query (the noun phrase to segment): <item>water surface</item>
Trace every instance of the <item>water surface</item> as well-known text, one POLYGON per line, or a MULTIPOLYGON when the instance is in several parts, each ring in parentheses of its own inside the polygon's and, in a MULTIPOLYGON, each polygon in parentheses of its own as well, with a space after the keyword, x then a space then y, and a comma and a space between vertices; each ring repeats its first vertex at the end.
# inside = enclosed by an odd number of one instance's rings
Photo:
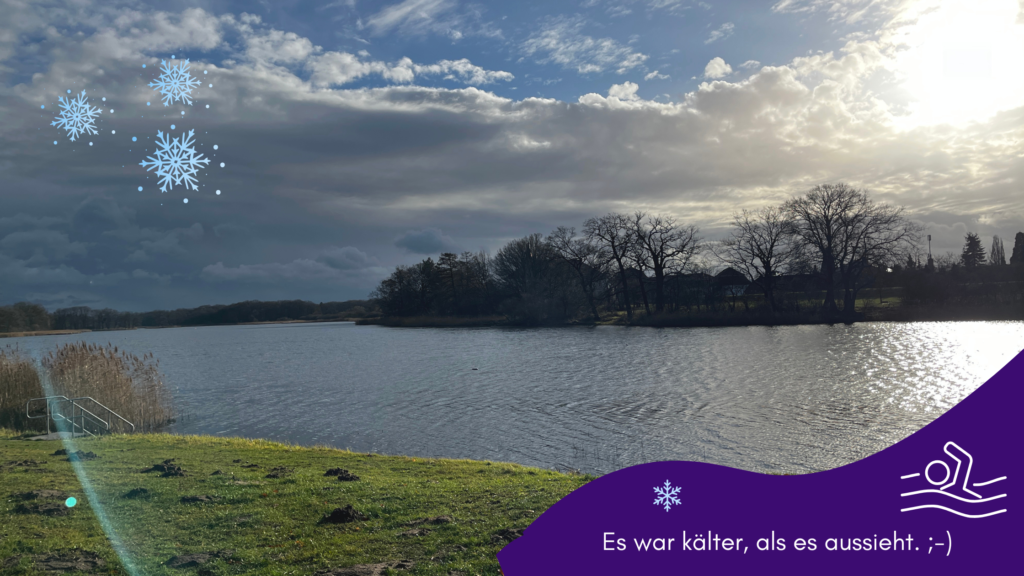
POLYGON ((963 322, 955 323, 860 323, 855 325, 670 329, 612 327, 540 328, 401 329, 345 323, 260 325, 121 331, 4 340, 37 354, 66 342, 110 343, 138 354, 153 352, 179 404, 190 416, 175 426, 175 432, 270 438, 306 445, 327 444, 359 451, 509 461, 536 466, 604 473, 637 463, 670 459, 698 460, 758 471, 807 472, 837 467, 879 451, 923 427, 970 393, 1024 348, 1024 322, 963 322))

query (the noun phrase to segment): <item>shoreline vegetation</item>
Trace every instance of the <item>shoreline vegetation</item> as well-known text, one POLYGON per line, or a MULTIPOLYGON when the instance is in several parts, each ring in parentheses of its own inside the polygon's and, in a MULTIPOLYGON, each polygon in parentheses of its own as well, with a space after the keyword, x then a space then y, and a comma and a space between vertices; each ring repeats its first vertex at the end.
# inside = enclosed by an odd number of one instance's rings
MULTIPOLYGON (((677 328, 824 325, 863 322, 923 322, 1024 321, 1024 311, 1013 313, 1000 308, 980 308, 949 310, 926 308, 894 308, 867 309, 852 320, 827 320, 814 315, 789 314, 765 315, 739 315, 731 316, 671 314, 650 317, 638 316, 630 324, 620 317, 604 318, 598 322, 583 320, 548 327, 593 326, 619 326, 677 328)), ((530 327, 525 324, 518 324, 505 317, 476 317, 414 316, 410 317, 379 317, 354 320, 357 325, 374 325, 405 328, 463 328, 486 327, 530 327)))
POLYGON ((1016 232, 1008 262, 1002 240, 995 236, 988 256, 977 233, 967 233, 962 253, 936 256, 924 251, 923 228, 905 215, 903 208, 872 201, 865 192, 840 183, 820 185, 781 204, 736 214, 727 237, 705 242, 696 226, 680 223, 671 217, 643 212, 610 214, 588 219, 581 230, 561 226, 545 237, 538 233, 509 241, 492 257, 484 252, 445 253, 410 266, 399 266, 364 300, 318 303, 299 300, 265 302, 255 301, 138 313, 80 306, 49 311, 28 301, 0 308, 0 333, 34 335, 119 329, 344 321, 398 327, 439 327, 617 325, 669 327, 692 327, 853 323, 865 321, 1024 320, 1024 232, 1016 232))
POLYGON ((301 447, 263 440, 158 434, 114 435, 70 442, 21 440, 25 436, 0 428, 0 521, 4 526, 0 540, 0 573, 43 574, 54 560, 80 563, 82 572, 129 575, 94 513, 100 507, 138 574, 377 574, 404 561, 404 573, 424 575, 497 574, 496 553, 549 507, 594 477, 496 462, 376 455, 325 447, 301 447), (93 492, 84 492, 72 466, 90 481, 93 492), (68 496, 79 500, 72 509, 64 504, 68 496))
POLYGON ((991 257, 987 257, 978 234, 967 233, 962 253, 933 256, 922 226, 906 217, 903 208, 873 201, 865 192, 840 183, 820 185, 781 204, 736 214, 727 237, 706 242, 697 227, 654 212, 614 213, 588 219, 581 230, 561 226, 546 236, 538 233, 509 241, 492 256, 484 252, 445 253, 409 266, 398 266, 370 295, 382 312, 377 320, 368 316, 356 323, 392 326, 455 326, 494 325, 539 326, 621 324, 636 326, 683 327, 854 323, 859 321, 1024 320, 1024 232, 1017 232, 1008 263, 1001 238, 993 236, 991 257))

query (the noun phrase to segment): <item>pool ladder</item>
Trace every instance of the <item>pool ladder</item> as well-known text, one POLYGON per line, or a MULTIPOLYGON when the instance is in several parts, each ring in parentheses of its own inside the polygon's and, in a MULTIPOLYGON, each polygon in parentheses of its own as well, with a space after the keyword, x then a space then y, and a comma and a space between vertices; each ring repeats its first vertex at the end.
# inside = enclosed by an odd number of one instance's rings
POLYGON ((45 418, 47 434, 51 434, 50 423, 51 419, 56 424, 59 432, 70 432, 74 438, 79 435, 97 436, 101 434, 114 432, 117 424, 124 431, 134 432, 135 428, 134 424, 91 397, 68 398, 62 395, 30 399, 26 404, 26 415, 28 419, 45 418), (45 401, 45 413, 32 415, 31 409, 34 402, 45 401), (105 419, 85 408, 82 403, 90 403, 90 407, 94 410, 105 414, 105 419), (70 416, 65 410, 70 404, 70 416), (131 430, 126 430, 124 425, 128 426, 131 430), (67 427, 71 430, 60 430, 67 427))

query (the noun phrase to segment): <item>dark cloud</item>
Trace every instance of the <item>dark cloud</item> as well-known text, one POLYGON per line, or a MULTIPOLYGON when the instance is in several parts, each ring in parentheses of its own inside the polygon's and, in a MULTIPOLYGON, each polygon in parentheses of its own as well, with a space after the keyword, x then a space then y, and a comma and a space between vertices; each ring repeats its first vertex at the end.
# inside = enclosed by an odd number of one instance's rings
POLYGON ((338 248, 330 248, 324 251, 316 260, 338 270, 351 270, 367 268, 377 264, 376 259, 371 258, 358 249, 350 246, 338 248))
POLYGON ((59 262, 72 255, 85 255, 86 249, 84 244, 77 242, 71 242, 66 234, 52 230, 37 229, 29 231, 15 232, 4 237, 0 242, 0 251, 17 259, 26 260, 28 264, 46 264, 52 262, 59 262))
POLYGON ((436 254, 446 252, 457 252, 459 248, 453 239, 443 234, 441 230, 434 228, 428 228, 420 230, 409 230, 394 241, 394 245, 416 254, 436 254))

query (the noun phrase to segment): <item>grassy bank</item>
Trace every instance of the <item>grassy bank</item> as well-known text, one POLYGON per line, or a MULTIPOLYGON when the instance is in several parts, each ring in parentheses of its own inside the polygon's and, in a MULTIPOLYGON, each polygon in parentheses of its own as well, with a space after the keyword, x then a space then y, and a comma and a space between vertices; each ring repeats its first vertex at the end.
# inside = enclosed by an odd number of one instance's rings
POLYGON ((96 459, 73 464, 53 453, 64 446, 58 441, 26 441, 0 431, 0 574, 40 575, 47 559, 101 559, 106 565, 86 573, 127 574, 94 514, 101 508, 141 575, 231 574, 310 574, 320 570, 411 559, 415 566, 395 573, 433 575, 498 574, 496 553, 539 514, 590 478, 502 463, 371 455, 326 448, 303 448, 265 441, 157 434, 121 435, 76 441, 75 449, 95 453, 96 459), (68 495, 80 501, 65 517, 32 512, 33 506, 61 504, 68 495), (321 523, 323 516, 351 505, 358 519, 342 523, 321 523), (159 471, 141 472, 170 458, 186 475, 164 477, 159 471), (187 555, 214 553, 203 565, 172 569, 187 555), (359 479, 345 482, 324 473, 333 467, 348 470, 359 479), (96 493, 84 492, 72 466, 79 466, 96 493), (64 492, 27 500, 22 495, 35 489, 64 492), (182 502, 184 497, 199 497, 196 502, 182 502))

